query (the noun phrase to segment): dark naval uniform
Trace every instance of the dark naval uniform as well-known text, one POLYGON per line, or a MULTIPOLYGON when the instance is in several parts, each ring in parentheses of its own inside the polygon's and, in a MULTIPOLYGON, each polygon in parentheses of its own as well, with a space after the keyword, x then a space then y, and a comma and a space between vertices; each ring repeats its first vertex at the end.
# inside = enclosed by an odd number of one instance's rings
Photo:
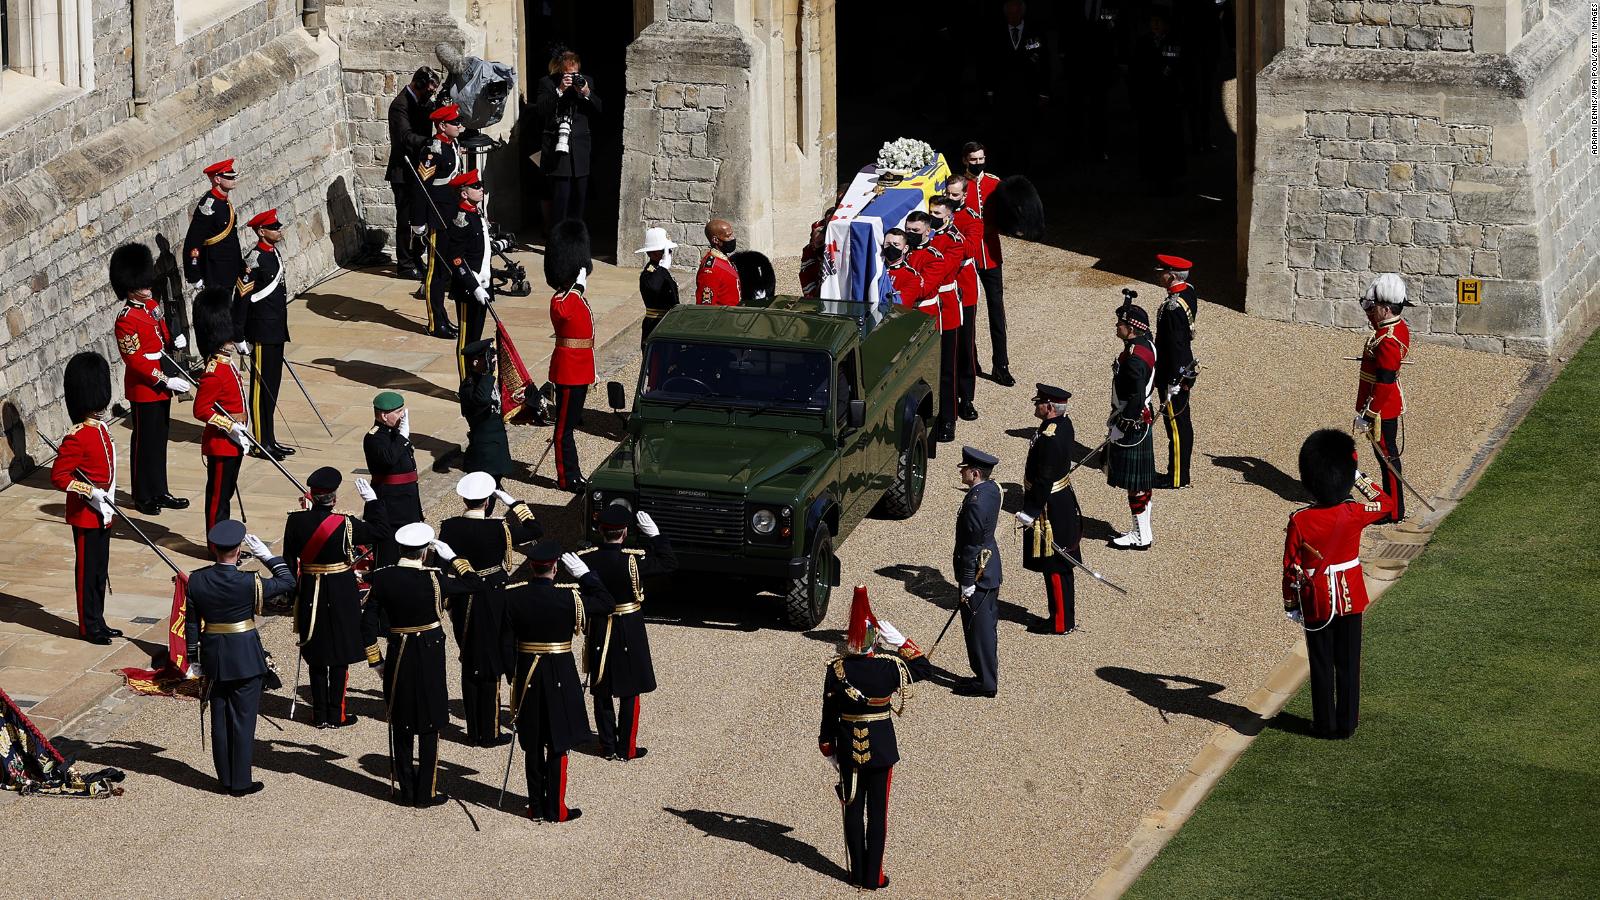
POLYGON ((651 261, 641 271, 639 281, 640 291, 645 307, 644 319, 641 324, 641 349, 657 324, 667 311, 679 304, 678 286, 669 269, 651 261))
POLYGON ((281 258, 273 245, 265 241, 259 241, 245 259, 239 294, 235 304, 235 339, 249 342, 251 374, 249 397, 249 416, 255 442, 270 450, 275 450, 278 443, 275 436, 275 407, 281 384, 284 364, 284 346, 289 339, 287 324, 288 297, 281 258))
POLYGON ((406 805, 433 806, 437 792, 438 730, 449 723, 448 698, 445 667, 445 638, 441 622, 445 598, 470 592, 480 583, 464 558, 456 557, 449 572, 424 565, 421 560, 401 559, 396 565, 377 569, 370 574, 370 591, 362 613, 361 628, 368 664, 383 667, 385 706, 390 730, 391 790, 398 784, 398 801, 406 805), (379 635, 387 636, 387 654, 379 654, 379 635), (420 757, 414 766, 413 747, 420 757))
MULTIPOLYGON (((418 469, 412 442, 398 428, 375 423, 363 439, 364 454, 373 489, 383 510, 383 520, 390 529, 395 530, 404 525, 424 520, 418 485, 418 469)), ((380 565, 389 565, 398 560, 398 554, 388 540, 382 540, 374 560, 380 565)))
POLYGON ((234 565, 215 564, 190 573, 187 583, 187 609, 185 628, 189 659, 198 659, 209 685, 213 761, 223 790, 243 793, 252 787, 252 754, 263 679, 270 670, 254 616, 260 614, 264 600, 292 591, 295 582, 283 557, 272 557, 264 562, 273 574, 269 579, 243 573, 234 565))
POLYGON ((435 134, 417 162, 416 171, 422 187, 415 182, 411 209, 412 227, 427 225, 426 258, 422 282, 430 336, 447 336, 450 323, 443 302, 451 279, 451 267, 446 264, 446 222, 440 217, 450 215, 459 200, 457 191, 450 186, 450 181, 464 170, 462 156, 453 140, 441 134, 435 134))
POLYGON ((638 745, 640 695, 654 691, 657 687, 642 608, 645 597, 643 579, 671 572, 677 568, 677 561, 666 535, 645 536, 646 549, 608 543, 580 551, 585 563, 601 578, 611 596, 618 601, 614 611, 603 619, 597 617, 590 622, 587 639, 587 670, 591 673, 590 688, 594 700, 595 722, 602 755, 631 759, 640 755, 638 745))
POLYGON ((483 471, 498 479, 512 471, 513 467, 500 398, 500 387, 497 375, 491 371, 479 372, 469 371, 458 389, 459 407, 468 429, 467 445, 464 457, 464 467, 468 472, 483 471))
POLYGON ((964 498, 958 513, 952 562, 958 587, 976 586, 976 590, 961 602, 960 612, 964 630, 969 663, 975 674, 975 691, 991 696, 997 691, 998 677, 997 623, 998 619, 998 590, 1002 582, 1002 566, 995 538, 995 531, 1002 504, 1002 494, 999 484, 985 479, 972 486, 964 498))
POLYGON ((482 338, 488 313, 487 304, 476 299, 475 290, 480 287, 488 294, 488 303, 494 300, 494 288, 491 271, 492 249, 488 220, 476 206, 463 199, 457 205, 447 224, 446 255, 451 267, 450 295, 455 302, 459 331, 457 335, 458 374, 464 379, 467 374, 465 348, 482 338))
POLYGON ((185 280, 198 290, 202 286, 216 287, 237 292, 243 265, 240 246, 236 234, 236 214, 227 193, 214 188, 201 199, 193 212, 183 245, 183 272, 185 280))
POLYGON ((1024 534, 1024 568, 1043 573, 1047 595, 1049 627, 1054 633, 1063 634, 1075 629, 1075 593, 1072 566, 1052 549, 1058 545, 1081 560, 1081 512, 1068 472, 1072 467, 1071 452, 1075 444, 1073 425, 1067 416, 1058 416, 1042 421, 1031 443, 1025 466, 1022 512, 1035 519, 1024 534))
POLYGON ((588 735, 588 721, 572 646, 574 637, 584 635, 587 618, 608 616, 616 605, 598 576, 590 571, 575 584, 557 584, 543 577, 507 585, 504 596, 516 642, 517 660, 512 706, 519 742, 526 755, 525 767, 529 794, 529 816, 560 823, 574 817, 565 802, 568 750, 588 735))
POLYGON ((1169 438, 1169 456, 1168 475, 1162 479, 1162 487, 1182 488, 1190 485, 1193 433, 1190 415, 1195 361, 1191 346, 1199 298, 1193 286, 1183 281, 1171 285, 1166 299, 1158 309, 1154 344, 1156 351, 1156 384, 1162 395, 1162 411, 1169 438))
POLYGON ((458 560, 466 560, 483 584, 471 593, 452 597, 447 604, 459 652, 467 743, 490 744, 499 739, 499 681, 515 669, 515 655, 511 628, 507 618, 505 597, 502 591, 512 567, 511 547, 541 538, 544 532, 526 503, 518 502, 509 509, 506 518, 488 517, 483 510, 470 510, 440 522, 439 539, 456 551, 458 560))
POLYGON ((356 721, 344 711, 348 678, 347 665, 366 659, 361 632, 361 598, 353 565, 359 554, 355 547, 393 538, 380 501, 368 502, 365 512, 370 521, 335 512, 329 505, 289 513, 284 532, 284 554, 297 578, 294 626, 303 657, 309 668, 314 725, 336 727, 356 721), (324 521, 336 515, 342 520, 335 525, 323 526, 324 521), (310 546, 317 539, 321 546, 310 546))

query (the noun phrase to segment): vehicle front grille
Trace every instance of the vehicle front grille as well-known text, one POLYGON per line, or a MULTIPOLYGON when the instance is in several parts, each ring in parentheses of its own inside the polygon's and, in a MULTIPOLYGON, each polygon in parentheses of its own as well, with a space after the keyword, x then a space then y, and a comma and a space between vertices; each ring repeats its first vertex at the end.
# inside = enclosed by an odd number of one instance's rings
POLYGON ((642 490, 639 496, 639 509, 650 514, 674 545, 713 547, 736 547, 742 544, 744 536, 744 505, 741 498, 724 495, 697 496, 681 495, 670 490, 642 490))

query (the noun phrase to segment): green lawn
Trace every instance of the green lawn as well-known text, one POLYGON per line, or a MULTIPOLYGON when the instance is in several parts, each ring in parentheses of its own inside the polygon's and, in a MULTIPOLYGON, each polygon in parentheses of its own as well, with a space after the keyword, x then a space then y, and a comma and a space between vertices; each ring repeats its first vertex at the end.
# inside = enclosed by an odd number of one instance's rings
MULTIPOLYGON (((1365 615, 1361 726, 1351 741, 1324 741, 1268 727, 1133 887, 1131 897, 1598 897, 1600 888, 1600 551, 1600 341, 1592 339, 1546 392, 1471 493, 1444 522, 1424 554, 1365 615)), ((1310 689, 1303 689, 1284 712, 1310 718, 1310 689)), ((1276 608, 1276 598, 1263 597, 1264 615, 1276 608)))

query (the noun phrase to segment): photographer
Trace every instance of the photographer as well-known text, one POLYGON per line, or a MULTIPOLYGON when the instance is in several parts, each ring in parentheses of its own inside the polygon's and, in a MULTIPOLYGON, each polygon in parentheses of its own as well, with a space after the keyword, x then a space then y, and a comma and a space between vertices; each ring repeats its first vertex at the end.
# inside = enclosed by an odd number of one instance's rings
POLYGON ((591 130, 590 116, 600 113, 600 99, 593 95, 593 81, 580 73, 581 61, 578 53, 563 49, 551 59, 549 77, 536 82, 534 106, 543 128, 540 168, 548 183, 544 214, 547 229, 565 219, 584 219, 587 185, 590 172, 591 130))

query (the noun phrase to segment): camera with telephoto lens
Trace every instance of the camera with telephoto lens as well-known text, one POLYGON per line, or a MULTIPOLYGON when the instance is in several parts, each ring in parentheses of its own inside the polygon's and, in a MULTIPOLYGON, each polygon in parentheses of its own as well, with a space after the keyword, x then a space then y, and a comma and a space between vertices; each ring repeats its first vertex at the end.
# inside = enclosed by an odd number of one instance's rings
POLYGON ((556 154, 566 154, 570 152, 570 140, 573 124, 572 116, 568 115, 559 116, 557 124, 557 135, 554 150, 556 154))

